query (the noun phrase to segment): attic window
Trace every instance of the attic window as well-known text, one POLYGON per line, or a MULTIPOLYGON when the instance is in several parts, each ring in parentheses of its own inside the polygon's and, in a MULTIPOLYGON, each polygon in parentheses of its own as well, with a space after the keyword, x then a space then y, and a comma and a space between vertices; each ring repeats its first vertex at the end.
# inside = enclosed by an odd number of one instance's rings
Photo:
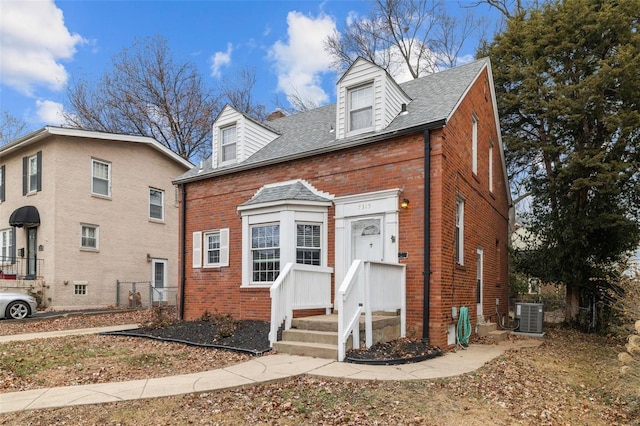
POLYGON ((353 89, 349 90, 348 94, 349 106, 349 131, 352 132, 371 128, 373 124, 373 84, 369 84, 364 86, 360 86, 353 89))
POLYGON ((232 162, 236 160, 236 144, 237 140, 236 133, 236 126, 232 125, 221 129, 220 133, 221 143, 221 162, 224 163, 228 162, 232 162))

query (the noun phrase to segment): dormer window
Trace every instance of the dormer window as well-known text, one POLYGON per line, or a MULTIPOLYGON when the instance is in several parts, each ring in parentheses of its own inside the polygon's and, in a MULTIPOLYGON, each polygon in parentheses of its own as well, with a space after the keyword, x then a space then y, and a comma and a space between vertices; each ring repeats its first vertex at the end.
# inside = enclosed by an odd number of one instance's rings
POLYGON ((355 132, 368 129, 373 126, 373 84, 367 84, 367 85, 354 88, 349 90, 348 94, 349 110, 349 132, 355 132))
POLYGON ((223 163, 236 161, 236 153, 237 139, 236 126, 232 125, 221 129, 221 162, 223 163))

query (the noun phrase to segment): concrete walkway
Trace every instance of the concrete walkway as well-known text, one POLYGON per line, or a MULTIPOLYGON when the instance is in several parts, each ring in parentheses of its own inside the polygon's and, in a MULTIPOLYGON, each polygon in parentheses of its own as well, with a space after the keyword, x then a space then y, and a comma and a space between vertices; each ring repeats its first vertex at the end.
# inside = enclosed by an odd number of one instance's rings
MULTIPOLYGON (((470 345, 467 349, 448 353, 436 358, 416 363, 393 366, 375 366, 345 363, 324 359, 282 354, 265 355, 240 364, 220 369, 168 377, 109 383, 40 389, 20 392, 0 394, 0 413, 37 409, 161 397, 197 392, 211 391, 279 380, 304 374, 327 377, 363 380, 418 380, 454 376, 474 371, 489 361, 501 355, 507 350, 538 346, 542 341, 533 339, 514 342, 505 342, 495 345, 470 345)), ((26 340, 25 334, 14 336, 3 336, 0 341, 15 340, 26 340)), ((107 328, 75 330, 75 333, 98 332, 107 331, 107 328)), ((30 338, 39 338, 62 332, 32 334, 30 338)), ((70 331, 60 335, 75 334, 70 331)), ((122 325, 117 329, 125 329, 122 325)))

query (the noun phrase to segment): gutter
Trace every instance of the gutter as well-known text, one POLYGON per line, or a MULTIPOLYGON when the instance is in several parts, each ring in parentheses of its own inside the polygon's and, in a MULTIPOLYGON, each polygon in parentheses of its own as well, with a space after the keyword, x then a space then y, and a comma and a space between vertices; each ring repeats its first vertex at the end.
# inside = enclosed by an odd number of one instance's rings
POLYGON ((431 273, 430 266, 430 234, 431 230, 430 223, 430 210, 431 202, 430 198, 431 194, 430 187, 431 182, 430 177, 431 168, 430 157, 431 146, 430 141, 430 129, 426 128, 423 134, 425 146, 424 155, 425 160, 424 191, 424 213, 423 217, 424 223, 423 227, 424 237, 424 246, 423 285, 423 333, 422 340, 428 342, 429 340, 429 334, 430 296, 430 277, 431 273))
POLYGON ((181 224, 181 233, 180 237, 181 251, 181 261, 180 295, 178 315, 180 320, 184 320, 185 293, 186 279, 186 263, 185 259, 186 253, 186 185, 181 183, 182 194, 181 213, 182 217, 181 224))

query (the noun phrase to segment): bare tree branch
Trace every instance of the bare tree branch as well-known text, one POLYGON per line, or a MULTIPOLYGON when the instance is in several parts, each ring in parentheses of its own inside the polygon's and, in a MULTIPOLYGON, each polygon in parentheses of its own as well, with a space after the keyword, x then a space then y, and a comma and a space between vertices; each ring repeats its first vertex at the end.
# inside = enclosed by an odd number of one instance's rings
POLYGON ((462 45, 480 26, 480 22, 469 12, 462 21, 448 15, 443 0, 376 0, 368 17, 348 23, 343 35, 335 31, 325 42, 325 49, 333 58, 333 67, 339 72, 344 72, 356 58, 360 56, 380 66, 396 77, 407 72, 413 79, 446 68, 454 66, 462 45))

